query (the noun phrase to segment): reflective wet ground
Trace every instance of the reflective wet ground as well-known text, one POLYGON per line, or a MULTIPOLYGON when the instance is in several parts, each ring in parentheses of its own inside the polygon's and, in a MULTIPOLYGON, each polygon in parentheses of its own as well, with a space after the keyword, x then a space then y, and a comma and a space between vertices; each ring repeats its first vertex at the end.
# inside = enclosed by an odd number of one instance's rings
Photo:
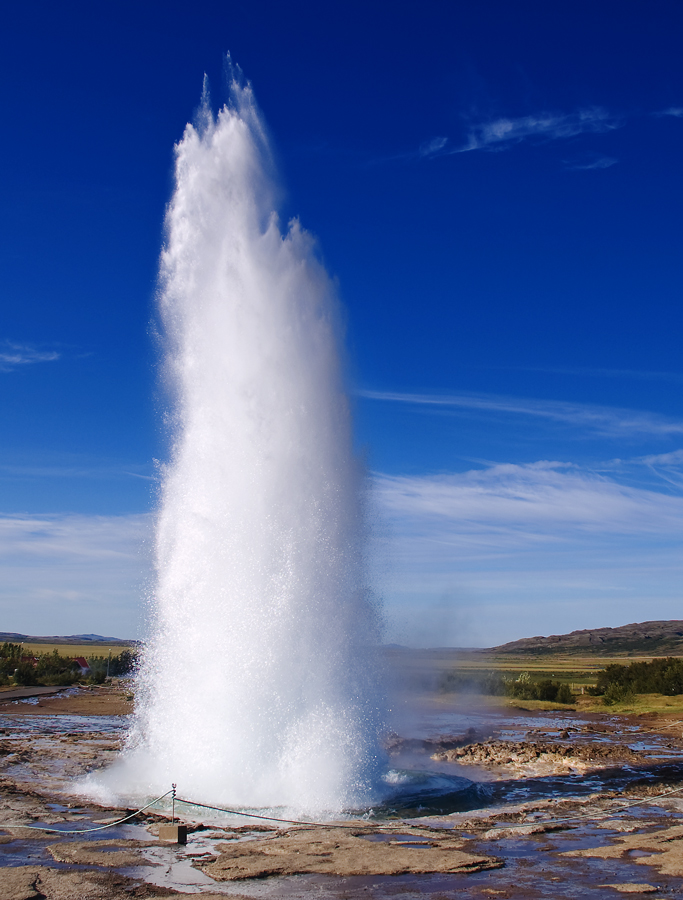
POLYGON ((66 831, 87 829, 122 813, 96 808, 71 793, 78 776, 113 760, 127 726, 124 716, 22 715, 20 703, 0 718, 0 884, 3 870, 44 872, 46 887, 25 896, 57 898, 49 878, 102 879, 97 894, 78 887, 83 897, 174 896, 176 892, 253 897, 323 898, 498 897, 617 897, 621 892, 683 895, 683 834, 670 836, 670 829, 683 823, 683 755, 680 723, 657 731, 650 725, 606 715, 580 716, 567 712, 416 710, 398 735, 390 759, 385 799, 364 814, 367 831, 361 840, 388 845, 427 861, 437 843, 425 829, 460 837, 467 852, 486 856, 502 867, 464 872, 373 875, 292 874, 219 882, 204 871, 229 848, 296 834, 298 829, 281 826, 281 832, 256 831, 246 819, 187 809, 182 812, 195 828, 184 847, 159 843, 155 833, 158 815, 88 835, 44 834, 13 828, 18 823, 50 826, 66 831), (433 758, 435 748, 490 746, 552 746, 577 749, 587 744, 608 747, 613 756, 594 768, 540 772, 544 761, 481 766, 433 758), (666 841, 652 850, 651 835, 666 834, 666 841), (576 850, 604 856, 564 855, 576 850), (620 762, 619 753, 630 753, 628 762, 620 762), (681 842, 680 872, 675 852, 681 842), (624 835, 632 842, 621 852, 624 835), (666 866, 654 864, 666 855, 666 866))

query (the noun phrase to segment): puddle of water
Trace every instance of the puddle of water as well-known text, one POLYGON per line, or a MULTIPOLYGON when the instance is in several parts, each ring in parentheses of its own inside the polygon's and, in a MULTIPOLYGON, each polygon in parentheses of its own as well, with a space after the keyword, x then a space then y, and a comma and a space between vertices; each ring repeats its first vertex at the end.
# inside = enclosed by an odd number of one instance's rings
POLYGON ((47 841, 34 840, 30 839, 17 839, 7 844, 0 844, 0 866, 13 867, 34 864, 51 864, 52 858, 46 848, 47 841))
POLYGON ((193 861, 198 858, 197 842, 191 840, 186 848, 169 845, 162 845, 145 848, 141 851, 144 858, 153 863, 155 868, 139 867, 118 870, 123 874, 130 877, 143 879, 147 883, 163 888, 177 890, 190 893, 197 893, 208 888, 215 892, 222 892, 220 884, 193 866, 193 861))
POLYGON ((74 737, 86 734, 102 733, 107 735, 123 733, 127 731, 130 715, 114 716, 51 715, 31 716, 0 716, 0 726, 10 734, 3 735, 3 739, 26 736, 35 734, 58 735, 62 737, 74 737))

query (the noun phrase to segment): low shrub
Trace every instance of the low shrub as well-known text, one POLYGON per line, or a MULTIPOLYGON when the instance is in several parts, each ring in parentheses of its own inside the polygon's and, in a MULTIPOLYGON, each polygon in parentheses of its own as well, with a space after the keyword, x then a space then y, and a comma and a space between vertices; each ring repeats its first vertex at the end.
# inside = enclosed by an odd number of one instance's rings
POLYGON ((629 688, 623 685, 617 684, 612 684, 608 686, 603 695, 603 703, 608 706, 618 703, 632 702, 635 698, 635 693, 629 688))
POLYGON ((656 693, 671 696, 683 694, 683 658, 659 658, 648 662, 634 662, 629 665, 611 664, 599 673, 595 693, 607 696, 611 688, 610 697, 617 697, 618 690, 632 694, 656 693))
POLYGON ((471 674, 454 671, 446 674, 442 680, 441 691, 448 692, 468 693, 495 696, 503 696, 524 700, 540 700, 568 704, 575 701, 568 684, 546 679, 534 682, 528 672, 523 672, 514 680, 496 672, 471 674))

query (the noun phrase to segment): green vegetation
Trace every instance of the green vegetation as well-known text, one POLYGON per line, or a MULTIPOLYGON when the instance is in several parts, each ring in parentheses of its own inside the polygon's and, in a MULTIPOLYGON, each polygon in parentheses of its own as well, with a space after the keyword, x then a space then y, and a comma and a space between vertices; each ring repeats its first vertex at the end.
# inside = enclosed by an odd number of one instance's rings
POLYGON ((579 701, 581 706, 603 705, 644 709, 642 697, 649 696, 647 707, 658 708, 654 698, 683 695, 683 658, 670 657, 634 661, 629 664, 616 663, 601 659, 601 668, 586 671, 570 670, 560 658, 552 666, 561 677, 555 681, 555 672, 550 672, 547 663, 532 665, 520 672, 509 665, 509 660, 489 660, 488 670, 471 664, 440 670, 438 686, 441 693, 457 693, 509 698, 514 700, 548 702, 567 704, 579 701))
POLYGON ((108 676, 123 676, 134 672, 137 660, 137 651, 126 648, 119 654, 110 658, 107 656, 89 657, 90 672, 84 678, 78 664, 71 655, 61 656, 57 649, 33 656, 25 655, 25 649, 22 645, 6 642, 0 646, 0 684, 23 686, 46 685, 66 686, 83 681, 93 684, 102 684, 108 676))
POLYGON ((660 694, 666 696, 674 696, 683 694, 683 659, 668 657, 644 662, 634 662, 629 665, 609 664, 598 674, 596 687, 587 689, 594 696, 602 696, 605 706, 630 701, 638 694, 660 694))
POLYGON ((56 648, 61 655, 73 658, 83 656, 89 660, 93 657, 106 657, 111 649, 112 654, 118 654, 124 649, 135 650, 139 648, 139 644, 135 642, 126 643, 100 642, 69 643, 54 641, 22 641, 21 645, 25 655, 37 655, 47 653, 52 653, 56 648))
POLYGON ((567 682, 554 681, 549 678, 532 678, 528 671, 521 672, 517 678, 495 671, 479 673, 454 670, 443 674, 440 687, 442 692, 470 693, 506 697, 524 700, 546 701, 567 704, 573 703, 575 698, 567 682))

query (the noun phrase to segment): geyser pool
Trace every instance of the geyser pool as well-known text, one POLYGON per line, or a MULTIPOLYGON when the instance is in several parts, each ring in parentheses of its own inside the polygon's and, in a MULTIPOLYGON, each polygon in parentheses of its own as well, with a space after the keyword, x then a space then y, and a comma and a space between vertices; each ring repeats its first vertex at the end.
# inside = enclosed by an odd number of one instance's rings
POLYGON ((176 151, 176 188, 166 214, 166 239, 161 256, 158 303, 165 376, 171 399, 168 419, 173 441, 169 462, 163 467, 157 528, 153 634, 138 677, 135 721, 123 757, 97 782, 120 796, 157 796, 177 782, 182 796, 208 803, 315 811, 335 811, 368 803, 380 773, 381 699, 373 656, 378 642, 378 621, 366 580, 364 558, 363 471, 353 453, 350 416, 340 357, 340 324, 334 287, 316 255, 313 239, 293 220, 283 234, 275 212, 277 188, 266 134, 250 88, 234 80, 230 101, 214 118, 205 95, 196 125, 188 125, 176 151))

